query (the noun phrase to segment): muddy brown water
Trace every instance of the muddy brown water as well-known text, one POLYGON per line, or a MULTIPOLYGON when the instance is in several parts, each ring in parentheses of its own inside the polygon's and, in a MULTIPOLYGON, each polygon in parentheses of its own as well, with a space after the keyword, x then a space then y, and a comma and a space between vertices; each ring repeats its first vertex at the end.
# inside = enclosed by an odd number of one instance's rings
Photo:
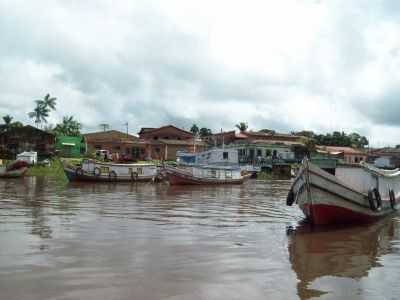
POLYGON ((74 184, 43 178, 29 178, 0 181, 0 299, 150 299, 330 299, 400 299, 400 235, 399 216, 395 214, 377 223, 365 226, 339 227, 312 227, 303 222, 303 216, 297 207, 285 207, 285 198, 291 181, 260 181, 252 180, 241 186, 197 187, 170 187, 166 184, 74 184))

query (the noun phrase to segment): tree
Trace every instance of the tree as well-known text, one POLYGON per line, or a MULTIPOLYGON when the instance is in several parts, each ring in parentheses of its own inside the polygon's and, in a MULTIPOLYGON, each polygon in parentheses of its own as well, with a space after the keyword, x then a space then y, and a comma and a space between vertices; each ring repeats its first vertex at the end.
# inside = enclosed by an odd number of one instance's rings
POLYGON ((51 110, 56 110, 55 105, 56 107, 56 99, 58 99, 54 97, 50 97, 50 94, 46 94, 44 98, 43 99, 35 100, 36 106, 33 111, 28 113, 28 116, 33 119, 35 119, 35 123, 38 128, 40 123, 41 124, 43 123, 41 122, 47 123, 47 119, 51 110))
POLYGON ((234 126, 240 130, 240 132, 245 132, 248 128, 248 124, 245 122, 240 122, 234 126))
POLYGON ((199 129, 197 125, 195 124, 193 124, 190 130, 193 134, 195 136, 199 134, 199 129))
POLYGON ((12 119, 14 118, 9 115, 4 116, 2 117, 5 125, 5 129, 6 131, 10 129, 12 125, 12 119))
POLYGON ((203 137, 201 138, 207 137, 212 135, 212 131, 209 129, 204 127, 199 130, 200 137, 203 137))
POLYGON ((110 125, 109 127, 109 124, 105 123, 102 123, 98 125, 103 129, 104 133, 108 128, 109 130, 110 125))
POLYGON ((53 130, 53 133, 57 135, 74 136, 79 136, 80 134, 80 130, 82 127, 81 123, 75 120, 74 120, 73 116, 64 116, 63 119, 62 123, 57 124, 53 130))
POLYGON ((3 131, 7 131, 11 129, 12 128, 18 128, 23 127, 23 125, 20 121, 12 122, 13 118, 12 116, 8 115, 5 116, 2 117, 2 118, 4 122, 3 131))
POLYGON ((273 135, 274 134, 277 132, 274 130, 266 129, 262 129, 258 131, 260 132, 273 135))

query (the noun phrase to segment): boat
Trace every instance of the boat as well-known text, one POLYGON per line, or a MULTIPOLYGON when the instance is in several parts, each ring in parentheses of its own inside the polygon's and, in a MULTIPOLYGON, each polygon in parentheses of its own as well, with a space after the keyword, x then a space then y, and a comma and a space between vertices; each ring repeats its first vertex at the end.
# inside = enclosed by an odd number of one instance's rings
POLYGON ((0 178, 14 178, 21 177, 25 175, 28 169, 28 162, 18 160, 6 166, 0 166, 0 178))
POLYGON ((199 166, 181 167, 165 166, 164 169, 167 175, 168 180, 171 185, 205 185, 228 184, 242 184, 251 174, 245 175, 241 172, 240 168, 226 167, 222 166, 199 166))
POLYGON ((337 163, 329 165, 324 169, 318 166, 305 158, 287 196, 287 205, 291 205, 296 202, 310 223, 318 225, 349 223, 366 223, 375 221, 396 211, 398 207, 400 193, 400 170, 382 170, 374 167, 366 163, 354 164, 337 163))
POLYGON ((82 181, 105 182, 128 182, 151 181, 157 180, 158 170, 156 165, 151 163, 144 163, 122 164, 94 161, 96 160, 85 159, 77 166, 70 165, 64 162, 63 164, 65 174, 70 181, 82 181))
POLYGON ((220 149, 213 149, 197 153, 187 153, 177 152, 177 158, 178 166, 165 166, 163 171, 166 175, 171 185, 206 185, 229 184, 241 184, 252 175, 240 169, 238 162, 238 154, 237 150, 231 149, 220 149))

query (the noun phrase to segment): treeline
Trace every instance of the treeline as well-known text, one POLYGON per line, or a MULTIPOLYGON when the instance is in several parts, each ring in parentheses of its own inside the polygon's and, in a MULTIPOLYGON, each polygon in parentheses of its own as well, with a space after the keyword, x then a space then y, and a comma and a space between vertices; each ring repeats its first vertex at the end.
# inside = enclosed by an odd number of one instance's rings
POLYGON ((349 134, 347 134, 344 132, 335 131, 331 133, 323 134, 316 134, 312 131, 301 131, 297 132, 292 132, 292 134, 303 136, 308 138, 312 140, 315 144, 319 145, 330 146, 338 146, 360 148, 364 148, 369 145, 369 141, 366 137, 354 132, 349 134))

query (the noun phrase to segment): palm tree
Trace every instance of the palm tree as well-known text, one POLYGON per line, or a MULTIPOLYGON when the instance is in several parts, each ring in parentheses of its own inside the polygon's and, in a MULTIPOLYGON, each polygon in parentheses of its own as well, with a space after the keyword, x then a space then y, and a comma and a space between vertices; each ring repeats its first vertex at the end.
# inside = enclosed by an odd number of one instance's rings
POLYGON ((234 126, 240 130, 240 132, 245 132, 248 128, 248 124, 245 122, 241 122, 237 124, 234 126))
POLYGON ((12 119, 14 118, 9 115, 5 115, 7 116, 3 116, 3 120, 5 125, 5 129, 6 131, 10 129, 12 125, 12 119))
POLYGON ((43 122, 47 123, 47 118, 49 115, 50 110, 47 108, 42 100, 35 100, 36 106, 33 111, 28 113, 28 116, 33 119, 35 119, 35 121, 34 121, 37 127, 43 122))
POLYGON ((39 100, 39 101, 43 101, 44 106, 50 108, 50 110, 56 110, 55 105, 56 107, 56 102, 57 98, 55 97, 50 97, 50 94, 46 94, 46 95, 43 100, 39 100))
POLYGON ((195 124, 193 124, 190 130, 195 137, 199 132, 199 129, 197 125, 195 124))
POLYGON ((56 110, 55 105, 56 107, 56 99, 58 99, 54 97, 50 97, 50 94, 46 94, 44 98, 43 99, 35 100, 36 105, 35 109, 31 112, 28 113, 28 116, 33 119, 35 119, 35 123, 38 128, 38 125, 42 123, 42 122, 47 123, 47 118, 49 115, 50 111, 55 110, 56 110))
POLYGON ((53 130, 54 133, 59 135, 72 136, 79 136, 80 134, 80 130, 82 127, 81 123, 75 120, 74 120, 73 116, 64 116, 63 119, 62 123, 56 125, 56 126, 53 130))

